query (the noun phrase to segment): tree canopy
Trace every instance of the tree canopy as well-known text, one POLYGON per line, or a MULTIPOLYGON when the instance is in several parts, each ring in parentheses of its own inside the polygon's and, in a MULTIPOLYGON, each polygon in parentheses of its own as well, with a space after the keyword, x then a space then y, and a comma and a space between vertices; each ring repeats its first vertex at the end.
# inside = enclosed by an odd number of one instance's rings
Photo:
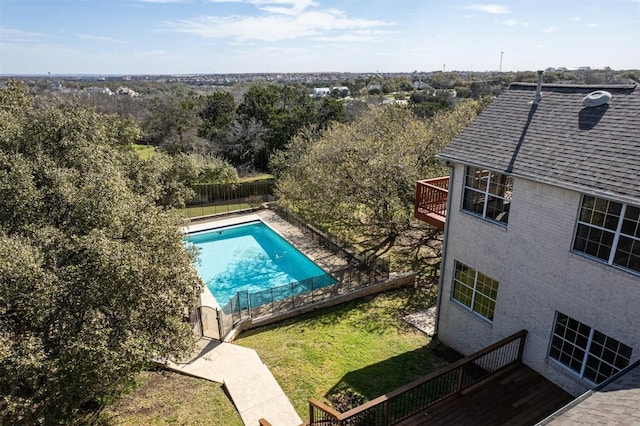
POLYGON ((325 99, 316 106, 306 90, 294 86, 258 85, 251 87, 245 95, 243 101, 238 107, 238 118, 242 124, 254 119, 265 130, 263 138, 264 144, 264 151, 257 155, 256 165, 263 170, 267 168, 269 158, 274 152, 284 149, 289 140, 299 131, 306 127, 325 128, 329 122, 345 120, 345 116, 343 103, 334 99, 325 99))
POLYGON ((29 95, 23 87, 13 84, 0 92, 0 281, 0 424, 50 424, 76 422, 119 393, 152 356, 178 356, 193 348, 190 326, 183 321, 185 308, 193 306, 203 284, 192 267, 193 254, 184 249, 178 221, 163 205, 176 200, 163 200, 156 190, 148 191, 143 162, 130 147, 140 133, 134 123, 113 115, 103 115, 75 103, 47 102, 29 95))
POLYGON ((277 187, 281 202, 317 224, 330 226, 332 230, 347 239, 364 245, 374 252, 381 252, 391 247, 399 236, 410 228, 414 200, 415 182, 420 179, 446 174, 446 170, 434 156, 478 114, 479 104, 473 100, 458 103, 452 110, 441 111, 426 121, 415 117, 410 108, 390 106, 371 109, 350 124, 335 124, 319 137, 309 133, 302 133, 294 137, 287 150, 280 152, 272 163, 279 176, 277 187))

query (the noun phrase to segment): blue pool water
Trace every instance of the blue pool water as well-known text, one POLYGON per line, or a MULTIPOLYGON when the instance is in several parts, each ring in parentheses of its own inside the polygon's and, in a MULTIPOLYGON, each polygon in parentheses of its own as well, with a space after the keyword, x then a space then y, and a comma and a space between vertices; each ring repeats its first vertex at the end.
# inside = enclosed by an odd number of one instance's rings
POLYGON ((214 229, 190 234, 184 239, 199 248, 199 262, 196 266, 197 271, 222 308, 239 292, 264 293, 252 305, 267 303, 273 298, 277 300, 309 290, 293 284, 314 278, 314 288, 329 285, 336 281, 262 222, 253 222, 246 224, 214 229))

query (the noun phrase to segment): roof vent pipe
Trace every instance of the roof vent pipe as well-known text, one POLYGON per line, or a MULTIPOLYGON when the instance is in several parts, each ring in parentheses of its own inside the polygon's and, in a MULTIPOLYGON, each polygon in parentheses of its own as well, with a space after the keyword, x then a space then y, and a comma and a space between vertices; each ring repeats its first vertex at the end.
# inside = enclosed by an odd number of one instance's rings
POLYGON ((535 104, 539 104, 542 98, 541 89, 542 84, 543 72, 542 70, 538 70, 537 84, 535 96, 533 102, 535 104))

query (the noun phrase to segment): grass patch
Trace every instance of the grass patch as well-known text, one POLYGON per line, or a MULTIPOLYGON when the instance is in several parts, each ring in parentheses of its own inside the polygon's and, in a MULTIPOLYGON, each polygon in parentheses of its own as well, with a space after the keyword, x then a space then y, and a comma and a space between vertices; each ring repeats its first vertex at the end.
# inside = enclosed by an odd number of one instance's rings
POLYGON ((122 425, 217 425, 242 426, 243 424, 239 414, 223 390, 220 384, 167 371, 145 371, 140 374, 140 383, 137 389, 127 396, 105 409, 101 416, 103 424, 122 425))
MULTIPOLYGON (((407 324, 401 318, 406 314, 424 309, 434 302, 429 286, 419 289, 409 288, 390 292, 346 303, 258 329, 245 332, 236 340, 237 344, 255 349, 273 374, 303 420, 308 418, 308 400, 311 396, 326 401, 338 399, 361 402, 375 398, 427 374, 447 364, 440 349, 430 338, 407 324)), ((239 415, 220 384, 161 370, 141 372, 138 387, 130 394, 105 409, 101 416, 102 424, 123 425, 197 425, 204 424, 234 426, 243 424, 239 415)))
POLYGON ((211 215, 234 212, 235 211, 256 207, 256 205, 251 203, 231 203, 231 204, 195 206, 188 207, 180 210, 180 216, 186 218, 190 218, 211 215))
POLYGON ((251 175, 247 176, 241 177, 237 180, 241 183, 246 183, 259 181, 264 180, 270 180, 274 179, 274 175, 264 173, 262 174, 251 175))
POLYGON ((147 145, 137 144, 133 144, 133 147, 140 157, 144 160, 146 160, 150 158, 155 152, 155 147, 147 145))
POLYGON ((401 319, 403 315, 427 307, 432 301, 431 293, 414 289, 403 289, 351 302, 244 333, 236 340, 237 344, 255 349, 292 402, 299 415, 304 419, 308 417, 308 398, 313 397, 326 400, 340 394, 360 395, 370 400, 423 376, 446 364, 434 351, 430 338, 407 324, 401 319))

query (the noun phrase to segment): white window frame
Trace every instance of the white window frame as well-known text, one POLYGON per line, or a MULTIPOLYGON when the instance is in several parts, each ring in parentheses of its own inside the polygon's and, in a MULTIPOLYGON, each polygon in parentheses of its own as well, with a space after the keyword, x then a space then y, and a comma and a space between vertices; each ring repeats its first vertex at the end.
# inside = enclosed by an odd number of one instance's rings
POLYGON ((497 294, 499 290, 499 282, 496 280, 463 263, 456 260, 454 263, 454 267, 453 280, 451 292, 451 299, 461 306, 479 316, 483 319, 489 322, 493 322, 493 317, 495 317, 495 313, 497 302, 497 294), (496 297, 494 298, 478 290, 478 276, 481 275, 495 282, 495 289, 496 297), (491 310, 491 318, 484 315, 480 311, 476 310, 476 296, 479 294, 493 303, 493 307, 491 310), (457 279, 458 264, 473 272, 473 287, 457 279), (471 297, 470 306, 455 297, 456 289, 456 284, 471 289, 471 297))
POLYGON ((625 344, 563 313, 556 311, 549 344, 548 357, 562 366, 585 380, 595 384, 601 383, 624 368, 629 365, 632 352, 632 348, 625 344), (580 326, 590 329, 588 334, 586 343, 583 347, 576 342, 567 339, 565 335, 560 335, 556 333, 558 322, 560 316, 566 317, 567 321, 571 320, 577 323, 578 328, 574 330, 565 325, 564 328, 570 330, 577 335, 580 326), (602 355, 598 355, 592 351, 600 344, 594 342, 594 336, 597 332, 605 338, 617 343, 618 349, 614 352, 609 348, 603 348, 613 353, 614 358, 619 358, 626 361, 626 365, 619 367, 614 365, 604 359, 602 355), (598 370, 594 370, 596 376, 601 375, 605 376, 601 381, 595 381, 584 375, 590 359, 595 360, 600 367, 604 364, 613 370, 612 375, 606 376, 598 370), (580 367, 579 371, 558 358, 563 354, 567 355, 575 360, 580 362, 580 367), (575 349, 585 352, 581 360, 573 356, 575 349), (620 350, 623 346, 629 349, 629 356, 627 357, 620 354, 620 350), (559 351, 557 357, 551 353, 555 350, 559 351), (556 342, 560 343, 562 347, 558 348, 556 342), (567 349, 571 349, 571 353, 565 350, 565 345, 567 349))
POLYGON ((615 259, 618 249, 621 236, 632 240, 636 243, 640 245, 640 237, 623 233, 622 230, 626 214, 628 205, 626 204, 586 194, 582 196, 580 207, 578 214, 576 229, 574 235, 574 242, 572 247, 572 251, 579 254, 614 267, 620 268, 635 274, 640 274, 640 270, 633 269, 626 266, 615 263, 615 259), (585 203, 588 198, 594 199, 594 203, 599 200, 607 202, 607 214, 612 203, 614 203, 621 206, 620 214, 618 218, 618 222, 615 230, 594 224, 581 220, 582 212, 585 207, 585 203), (587 253, 586 249, 582 250, 576 247, 578 243, 579 232, 581 225, 590 229, 595 229, 613 235, 611 250, 607 259, 606 259, 587 253))
POLYGON ((492 170, 466 165, 465 170, 463 183, 462 200, 461 210, 466 213, 476 216, 496 224, 506 227, 508 223, 508 209, 501 214, 507 213, 506 220, 494 219, 487 215, 489 198, 493 198, 502 200, 504 204, 509 204, 511 200, 511 194, 513 191, 513 177, 507 174, 498 172, 492 170), (477 172, 487 172, 487 180, 485 189, 481 190, 467 185, 468 172, 473 169, 477 172), (483 195, 484 199, 481 213, 465 208, 465 200, 467 191, 469 191, 483 195), (511 179, 511 183, 510 187, 505 185, 505 188, 508 188, 502 196, 491 192, 492 178, 492 174, 500 176, 505 176, 509 179, 511 179))

